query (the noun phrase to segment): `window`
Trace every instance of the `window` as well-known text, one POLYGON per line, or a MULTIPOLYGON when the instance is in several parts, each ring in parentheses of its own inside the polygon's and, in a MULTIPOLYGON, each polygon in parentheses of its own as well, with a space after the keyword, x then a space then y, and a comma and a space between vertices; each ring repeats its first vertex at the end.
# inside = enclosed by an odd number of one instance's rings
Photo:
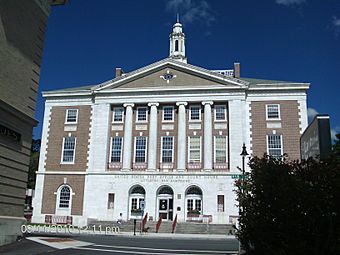
POLYGON ((62 163, 74 163, 74 159, 76 143, 76 138, 74 137, 65 137, 64 139, 63 137, 63 142, 62 159, 62 163))
POLYGON ((113 193, 109 193, 108 196, 108 209, 113 209, 114 207, 114 202, 115 194, 113 193))
POLYGON ((215 108, 215 121, 225 121, 227 119, 226 116, 226 106, 222 105, 216 105, 215 108))
POLYGON ((173 161, 173 136, 164 136, 166 137, 162 137, 162 155, 161 162, 164 163, 172 163, 173 161))
POLYGON ((217 210, 219 212, 224 212, 224 195, 218 195, 217 198, 218 207, 217 210))
POLYGON ((191 106, 190 109, 190 120, 193 121, 198 120, 198 122, 201 118, 201 107, 199 106, 191 106))
POLYGON ((66 119, 65 123, 77 123, 77 121, 78 109, 67 109, 66 112, 66 119))
POLYGON ((169 122, 174 120, 173 111, 174 108, 171 106, 164 106, 163 109, 163 121, 169 121, 169 122))
POLYGON ((137 108, 137 121, 140 122, 146 122, 147 120, 147 108, 145 107, 141 107, 137 108))
POLYGON ((135 163, 145 163, 146 161, 146 137, 140 136, 135 138, 135 163))
POLYGON ((267 135, 267 154, 271 156, 278 159, 282 157, 283 152, 282 147, 282 137, 281 135, 273 134, 271 135, 267 135))
POLYGON ((201 161, 200 148, 200 137, 189 137, 189 163, 196 163, 201 161))
POLYGON ((134 210, 138 209, 137 204, 137 198, 132 198, 131 201, 131 209, 134 210))
POLYGON ((123 122, 124 110, 125 109, 120 107, 116 107, 114 108, 113 109, 113 122, 123 122))
POLYGON ((266 105, 267 119, 268 120, 279 120, 280 118, 280 108, 278 104, 268 104, 270 105, 266 105))
POLYGON ((193 200, 192 199, 188 199, 187 202, 187 210, 188 212, 193 211, 193 200))
POLYGON ((179 49, 179 45, 178 40, 175 40, 175 51, 178 51, 179 49))
POLYGON ((121 137, 112 137, 111 142, 111 155, 110 162, 121 162, 122 140, 124 139, 121 137))
POLYGON ((216 136, 215 139, 215 162, 218 163, 226 163, 227 161, 226 140, 227 140, 225 136, 216 136))
POLYGON ((64 186, 60 189, 59 202, 59 208, 69 208, 70 202, 70 188, 68 186, 64 186))
POLYGON ((201 200, 200 199, 196 199, 195 202, 195 210, 200 211, 201 211, 201 200))

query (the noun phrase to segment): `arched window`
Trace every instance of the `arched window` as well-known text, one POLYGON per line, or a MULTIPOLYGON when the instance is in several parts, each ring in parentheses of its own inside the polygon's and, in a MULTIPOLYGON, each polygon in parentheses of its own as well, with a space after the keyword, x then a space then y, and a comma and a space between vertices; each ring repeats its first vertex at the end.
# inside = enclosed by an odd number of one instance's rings
POLYGON ((186 194, 189 195, 198 195, 202 196, 202 192, 200 188, 196 186, 192 186, 187 190, 186 194))
POLYGON ((173 195, 173 191, 169 186, 165 186, 163 187, 159 190, 158 194, 164 194, 173 195))
POLYGON ((133 194, 144 194, 145 196, 145 189, 143 187, 138 185, 139 186, 135 186, 134 189, 133 187, 130 193, 133 194))
POLYGON ((179 45, 178 40, 175 40, 175 51, 179 51, 179 45))
POLYGON ((59 202, 59 208, 69 208, 70 204, 70 194, 71 196, 70 188, 68 186, 64 186, 60 189, 59 202))
POLYGON ((131 188, 129 192, 129 209, 130 207, 129 217, 130 219, 136 217, 135 213, 136 214, 139 216, 141 216, 143 210, 145 210, 145 197, 146 193, 145 189, 141 186, 140 185, 136 185, 132 187, 131 188))
POLYGON ((193 214, 195 215, 199 214, 203 214, 202 209, 202 197, 203 199, 202 193, 202 189, 197 186, 190 186, 187 190, 185 194, 186 198, 186 205, 187 217, 189 217, 188 220, 193 214))

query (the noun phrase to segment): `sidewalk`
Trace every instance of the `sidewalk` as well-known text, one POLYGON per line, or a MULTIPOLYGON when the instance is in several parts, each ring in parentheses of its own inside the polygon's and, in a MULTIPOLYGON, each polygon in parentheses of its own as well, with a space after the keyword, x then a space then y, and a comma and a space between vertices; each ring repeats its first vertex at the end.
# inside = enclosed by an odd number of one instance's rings
MULTIPOLYGON (((89 228, 75 228, 64 226, 65 227, 49 228, 42 228, 36 227, 28 229, 24 234, 33 235, 38 235, 49 236, 47 235, 56 236, 64 236, 68 237, 96 235, 116 236, 123 237, 131 237, 135 236, 133 232, 121 232, 116 228, 104 228, 100 230, 96 230, 89 228)), ((172 239, 188 239, 211 240, 217 240, 236 239, 235 235, 209 234, 196 234, 164 233, 156 233, 152 232, 142 233, 136 231, 135 238, 149 238, 172 239)))
MULTIPOLYGON (((233 235, 228 235, 208 234, 192 234, 164 233, 146 233, 141 234, 139 233, 140 232, 136 233, 136 237, 147 238, 152 238, 173 239, 191 239, 212 240, 220 240, 231 239, 235 239, 237 238, 233 235)), ((133 236, 133 232, 119 232, 121 233, 117 233, 114 235, 121 236, 125 236, 129 237, 133 236)))

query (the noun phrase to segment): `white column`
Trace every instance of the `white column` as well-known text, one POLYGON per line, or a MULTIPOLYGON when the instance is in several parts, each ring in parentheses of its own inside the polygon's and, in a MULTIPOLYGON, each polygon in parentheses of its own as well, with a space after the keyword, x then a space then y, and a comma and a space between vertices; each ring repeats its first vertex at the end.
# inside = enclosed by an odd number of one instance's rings
POLYGON ((133 115, 133 110, 134 104, 124 104, 123 106, 126 108, 125 115, 124 135, 123 145, 123 165, 122 170, 125 171, 129 171, 131 170, 132 142, 132 127, 133 119, 132 121, 133 115))
POLYGON ((159 103, 149 103, 148 106, 151 107, 150 112, 149 136, 148 147, 148 171, 155 171, 156 169, 157 149, 157 108, 159 105, 159 103))
MULTIPOLYGON (((240 154, 242 150, 243 142, 247 142, 244 139, 246 131, 245 132, 246 127, 244 125, 244 121, 245 116, 244 115, 245 101, 241 100, 230 100, 228 104, 229 104, 229 140, 230 162, 230 171, 240 173, 237 167, 242 167, 242 158, 240 154)), ((247 144, 247 149, 249 148, 249 144, 247 144)))
POLYGON ((178 136, 177 157, 177 170, 180 171, 184 171, 186 168, 186 149, 187 145, 186 138, 186 110, 185 106, 187 105, 187 102, 178 102, 175 104, 179 107, 178 110, 178 136))
POLYGON ((203 167, 205 171, 211 171, 212 169, 212 152, 213 148, 212 143, 212 122, 211 105, 214 103, 211 101, 205 101, 207 102, 202 102, 202 105, 204 105, 204 144, 203 148, 204 162, 204 167, 203 167))

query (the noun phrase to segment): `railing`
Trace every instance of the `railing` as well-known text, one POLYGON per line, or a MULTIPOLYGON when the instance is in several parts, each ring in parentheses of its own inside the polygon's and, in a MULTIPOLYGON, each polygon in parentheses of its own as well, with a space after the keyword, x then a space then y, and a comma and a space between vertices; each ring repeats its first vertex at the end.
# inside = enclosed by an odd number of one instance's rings
POLYGON ((187 216, 187 220, 185 221, 190 222, 199 222, 208 223, 212 222, 212 215, 195 214, 188 213, 187 216))
POLYGON ((45 215, 45 223, 52 224, 66 224, 71 225, 72 223, 72 216, 67 216, 51 215, 45 215))
POLYGON ((172 163, 160 163, 160 169, 164 171, 166 171, 173 170, 174 166, 174 164, 172 163))
POLYGON ((117 170, 122 168, 122 163, 118 162, 118 163, 116 162, 112 163, 114 162, 110 162, 109 164, 108 162, 108 168, 111 170, 117 170))
POLYGON ((211 70, 211 72, 213 72, 221 74, 228 77, 233 77, 234 75, 234 70, 232 69, 228 69, 230 70, 211 70))
POLYGON ((141 171, 146 169, 147 168, 147 164, 145 163, 133 163, 133 170, 141 171))
POLYGON ((190 171, 195 170, 193 171, 201 170, 202 166, 202 164, 200 163, 188 163, 187 166, 188 171, 192 170, 190 171))

